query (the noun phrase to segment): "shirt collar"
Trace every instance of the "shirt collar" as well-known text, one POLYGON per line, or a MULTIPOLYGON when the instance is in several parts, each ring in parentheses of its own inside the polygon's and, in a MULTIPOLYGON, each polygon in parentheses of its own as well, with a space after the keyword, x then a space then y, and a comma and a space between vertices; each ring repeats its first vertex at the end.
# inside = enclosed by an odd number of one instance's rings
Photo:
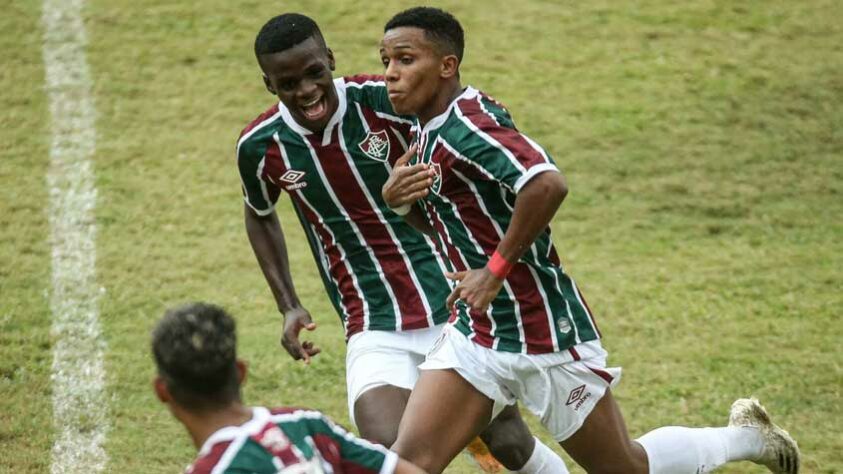
POLYGON ((232 440, 241 435, 250 435, 258 433, 265 425, 269 420, 271 415, 268 409, 263 407, 252 407, 252 419, 239 426, 228 426, 221 428, 213 433, 203 444, 198 454, 199 458, 209 453, 215 444, 226 441, 232 440))
POLYGON ((444 112, 434 117, 425 124, 421 131, 423 134, 427 134, 431 131, 440 127, 444 124, 452 110, 456 105, 459 100, 472 99, 478 95, 479 91, 471 86, 467 86, 460 95, 453 100, 451 102, 444 112))

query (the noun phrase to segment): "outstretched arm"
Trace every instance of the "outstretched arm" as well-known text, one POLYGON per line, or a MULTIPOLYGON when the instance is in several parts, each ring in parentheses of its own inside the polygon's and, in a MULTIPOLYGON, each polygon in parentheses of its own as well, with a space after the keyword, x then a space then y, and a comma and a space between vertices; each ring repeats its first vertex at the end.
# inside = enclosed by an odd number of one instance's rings
POLYGON ((298 340, 301 329, 314 330, 316 326, 307 310, 303 308, 296 294, 290 273, 285 239, 278 217, 274 211, 265 216, 260 216, 251 208, 244 203, 245 225, 249 240, 260 267, 273 294, 279 310, 284 316, 283 332, 280 343, 294 359, 309 363, 311 357, 319 353, 320 349, 314 346, 312 342, 298 340))
POLYGON ((567 185, 563 175, 556 172, 544 172, 535 176, 522 187, 517 195, 511 222, 497 249, 496 254, 486 267, 461 272, 449 273, 448 277, 459 282, 447 300, 447 307, 451 307, 460 298, 473 309, 484 313, 491 302, 501 290, 505 275, 500 271, 501 267, 511 267, 527 250, 539 235, 548 225, 567 194, 567 185))

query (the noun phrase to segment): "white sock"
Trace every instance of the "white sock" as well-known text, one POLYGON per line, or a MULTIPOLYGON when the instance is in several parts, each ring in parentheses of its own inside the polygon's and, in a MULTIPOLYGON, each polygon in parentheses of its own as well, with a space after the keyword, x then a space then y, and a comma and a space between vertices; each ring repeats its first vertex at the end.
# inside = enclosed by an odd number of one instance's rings
POLYGON ((749 427, 693 428, 670 426, 657 429, 648 433, 636 440, 645 450, 648 457, 650 474, 697 474, 707 473, 730 461, 751 460, 756 459, 762 455, 764 443, 760 433, 757 429, 749 427))
POLYGON ((518 470, 514 473, 533 474, 570 474, 564 462, 559 455, 547 446, 542 443, 539 439, 534 437, 535 441, 533 452, 525 464, 518 470))

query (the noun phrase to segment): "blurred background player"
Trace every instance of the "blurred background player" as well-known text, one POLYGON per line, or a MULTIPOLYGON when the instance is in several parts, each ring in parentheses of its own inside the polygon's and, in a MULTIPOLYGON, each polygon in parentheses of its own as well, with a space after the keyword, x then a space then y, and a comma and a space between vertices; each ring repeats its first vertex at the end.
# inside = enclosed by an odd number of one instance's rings
MULTIPOLYGON (((285 240, 274 206, 282 190, 287 191, 306 235, 329 296, 344 325, 347 342, 346 371, 349 412, 362 437, 390 446, 395 441, 402 413, 419 373, 418 368, 449 315, 444 303, 451 289, 444 275, 449 266, 430 239, 414 229, 384 204, 380 191, 389 176, 392 166, 406 151, 412 119, 393 112, 381 76, 356 76, 334 79, 335 60, 314 20, 292 12, 272 18, 262 27, 255 40, 255 53, 268 91, 281 99, 243 130, 236 149, 245 200, 245 224, 252 248, 284 318, 282 344, 293 358, 307 362, 321 350, 308 341, 299 341, 299 331, 316 328, 310 315, 298 299, 290 273, 285 240)), ((494 455, 508 468, 519 472, 550 472, 563 461, 553 451, 532 437, 514 405, 504 410, 482 435, 494 455)), ((501 467, 479 442, 473 442, 475 458, 484 470, 494 472, 501 467)))
POLYGON ((771 423, 764 409, 754 400, 739 400, 732 406, 729 427, 694 429, 679 427, 663 427, 632 441, 610 389, 619 381, 620 369, 606 367, 607 354, 599 342, 600 332, 575 282, 562 269, 547 226, 568 192, 565 180, 543 148, 517 130, 503 105, 472 87, 462 88, 458 74, 464 47, 463 29, 453 16, 435 8, 414 8, 397 14, 387 23, 380 48, 390 100, 398 113, 417 115, 418 155, 406 166, 397 166, 382 194, 389 205, 412 216, 411 221, 430 220, 458 271, 449 276, 459 282, 448 299, 448 307, 456 305, 458 316, 428 356, 404 414, 393 450, 431 472, 438 473, 502 406, 520 400, 539 417, 562 447, 588 472, 607 472, 672 474, 708 472, 730 461, 749 460, 766 465, 773 472, 793 473, 799 471, 799 450, 788 434, 771 423), (420 184, 430 187, 422 202, 425 214, 415 202, 420 184))
POLYGON ((344 473, 392 473, 417 474, 422 471, 381 446, 355 437, 317 411, 293 408, 246 407, 241 400, 241 386, 246 376, 246 364, 237 358, 235 322, 224 310, 214 305, 196 303, 168 311, 152 332, 152 349, 157 368, 157 374, 153 383, 157 396, 186 428, 199 452, 196 460, 186 471, 191 474, 214 473, 245 473, 320 474, 325 472, 344 473))

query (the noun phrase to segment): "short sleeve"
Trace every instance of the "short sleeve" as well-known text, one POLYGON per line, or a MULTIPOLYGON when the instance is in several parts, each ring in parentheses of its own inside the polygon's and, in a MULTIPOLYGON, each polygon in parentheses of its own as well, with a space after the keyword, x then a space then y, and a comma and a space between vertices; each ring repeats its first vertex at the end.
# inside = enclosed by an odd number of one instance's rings
POLYGON ((259 215, 263 216, 271 213, 280 195, 280 188, 266 179, 265 169, 267 150, 267 146, 258 140, 242 139, 238 142, 237 151, 237 160, 241 182, 241 186, 245 202, 259 215))
POLYGON ((464 99, 453 109, 458 119, 449 129, 445 139, 457 154, 459 159, 466 160, 488 178, 499 182, 516 193, 535 176, 546 171, 558 171, 554 162, 542 147, 515 128, 508 114, 497 108, 491 103, 486 104, 479 95, 474 99, 464 99))
MULTIPOLYGON (((392 474, 395 470, 398 460, 397 454, 380 445, 355 436, 323 415, 318 418, 312 418, 309 422, 313 425, 311 432, 324 434, 331 440, 333 445, 339 452, 343 472, 392 474)), ((317 440, 317 445, 321 450, 325 448, 317 440)))

